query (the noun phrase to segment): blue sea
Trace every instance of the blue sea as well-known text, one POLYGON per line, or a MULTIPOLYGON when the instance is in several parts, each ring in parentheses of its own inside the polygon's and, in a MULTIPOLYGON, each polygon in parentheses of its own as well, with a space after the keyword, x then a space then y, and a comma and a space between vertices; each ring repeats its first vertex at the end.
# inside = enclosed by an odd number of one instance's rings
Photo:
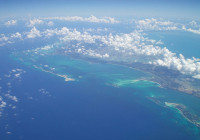
MULTIPOLYGON (((6 101, 8 105, 16 106, 16 108, 4 108, 3 113, 0 119, 0 139, 3 140, 196 140, 200 139, 200 129, 186 119, 179 111, 172 107, 166 106, 165 102, 172 103, 183 104, 190 112, 199 116, 200 112, 199 107, 200 103, 200 99, 191 95, 174 90, 161 88, 157 82, 142 80, 140 79, 151 77, 150 74, 120 65, 105 63, 91 62, 87 60, 77 59, 69 56, 57 55, 48 55, 40 57, 36 55, 30 56, 23 53, 27 46, 18 43, 19 49, 15 51, 12 46, 8 47, 0 48, 0 84, 2 88, 1 93, 5 93, 9 91, 18 98, 18 102, 14 102, 10 100, 6 101), (10 71, 17 68, 23 69, 24 72, 21 77, 20 81, 11 77, 6 77, 10 71), (67 81, 57 74, 66 75, 75 80, 73 81, 67 81), (47 72, 46 68, 56 68, 54 73, 47 72), (32 67, 36 65, 41 68, 32 67), (7 83, 11 83, 9 87, 7 83)), ((179 53, 184 53, 187 57, 193 56, 198 57, 199 48, 195 42, 199 42, 199 38, 193 38, 190 33, 176 33, 180 36, 176 38, 182 47, 173 47, 178 46, 173 39, 177 34, 170 35, 170 32, 165 36, 160 33, 152 34, 152 38, 159 36, 163 36, 163 40, 170 50, 179 53), (194 50, 189 48, 186 41, 180 41, 186 36, 194 39, 194 50)))

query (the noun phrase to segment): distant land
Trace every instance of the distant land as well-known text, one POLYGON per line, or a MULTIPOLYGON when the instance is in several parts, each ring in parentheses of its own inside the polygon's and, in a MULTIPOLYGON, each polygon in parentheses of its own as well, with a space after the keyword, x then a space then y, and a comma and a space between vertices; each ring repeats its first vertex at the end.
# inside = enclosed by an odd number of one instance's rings
POLYGON ((124 66, 148 73, 152 75, 152 77, 148 79, 143 79, 146 80, 153 81, 161 85, 162 88, 167 88, 190 94, 199 98, 200 98, 200 80, 188 75, 183 74, 176 70, 173 70, 163 66, 158 66, 150 64, 146 64, 138 62, 127 62, 111 61, 107 61, 94 58, 90 58, 78 55, 79 54, 67 54, 76 59, 86 59, 92 62, 103 63, 110 63, 124 66))

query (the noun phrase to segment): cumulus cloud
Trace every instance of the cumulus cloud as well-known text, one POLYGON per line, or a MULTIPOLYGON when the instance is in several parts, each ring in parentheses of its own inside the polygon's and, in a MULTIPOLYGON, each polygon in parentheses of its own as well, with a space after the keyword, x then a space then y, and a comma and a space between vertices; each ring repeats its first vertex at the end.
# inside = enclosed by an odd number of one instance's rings
POLYGON ((5 108, 9 107, 13 109, 17 108, 16 107, 14 104, 14 102, 18 102, 19 101, 17 97, 14 95, 12 95, 12 85, 15 80, 13 79, 17 79, 20 80, 21 78, 21 74, 26 72, 22 69, 17 68, 13 69, 7 72, 8 73, 3 75, 5 76, 1 78, 8 82, 1 86, 0 87, 0 94, 2 93, 3 93, 2 96, 0 95, 0 118, 2 114, 4 109, 7 109, 5 108), (4 94, 3 92, 1 92, 2 87, 3 89, 7 89, 7 91, 4 90, 4 94), (10 104, 7 104, 8 103, 10 104))
POLYGON ((16 32, 16 33, 11 35, 11 38, 17 38, 22 39, 22 35, 18 32, 16 32))
POLYGON ((9 94, 5 94, 5 98, 6 97, 16 102, 18 102, 18 100, 16 96, 13 96, 8 93, 9 94))
POLYGON ((0 95, 0 110, 5 107, 6 107, 6 102, 4 102, 2 97, 0 95))
POLYGON ((53 26, 55 24, 51 21, 50 21, 46 24, 49 26, 53 26))
POLYGON ((5 21, 5 25, 9 26, 12 25, 16 25, 17 24, 17 20, 10 20, 6 22, 5 21))
POLYGON ((183 25, 182 28, 184 31, 193 32, 191 33, 199 34, 200 36, 200 28, 198 29, 186 28, 187 27, 183 25))
POLYGON ((164 21, 158 20, 154 18, 152 18, 150 19, 136 20, 135 23, 136 23, 136 27, 139 29, 144 30, 176 30, 179 28, 175 25, 176 24, 170 21, 164 21))
POLYGON ((37 18, 39 19, 35 18, 30 20, 29 20, 27 24, 25 24, 29 27, 34 27, 39 25, 43 25, 52 26, 54 25, 54 22, 52 21, 47 21, 37 18))
POLYGON ((65 35, 69 33, 70 32, 68 28, 66 27, 61 28, 63 29, 58 30, 57 28, 55 29, 48 29, 43 32, 43 33, 46 37, 50 37, 56 35, 65 35))
POLYGON ((4 41, 8 41, 10 39, 4 35, 6 34, 1 34, 0 37, 0 42, 4 41))
POLYGON ((49 92, 45 89, 39 89, 38 92, 45 95, 49 94, 49 92))
POLYGON ((85 29, 84 27, 83 31, 85 32, 96 33, 108 32, 110 30, 107 28, 87 28, 85 29))
POLYGON ((112 24, 117 23, 119 22, 114 19, 115 18, 110 17, 98 18, 92 15, 90 17, 83 19, 86 21, 91 22, 104 23, 111 23, 112 24))
POLYGON ((139 20, 135 20, 136 27, 137 29, 146 31, 151 30, 157 31, 176 30, 181 30, 197 34, 200 34, 200 24, 194 20, 193 20, 190 22, 186 24, 178 23, 176 23, 169 21, 160 20, 153 18, 149 19, 145 19, 139 20))
POLYGON ((87 32, 82 33, 78 31, 75 29, 71 30, 66 27, 63 27, 63 28, 59 30, 57 29, 50 30, 50 29, 45 30, 43 33, 44 36, 49 37, 56 35, 60 35, 63 37, 60 37, 60 40, 63 41, 73 41, 71 40, 83 41, 89 43, 93 43, 96 41, 94 40, 98 38, 101 36, 93 35, 93 36, 91 35, 87 32))
POLYGON ((7 36, 4 34, 0 34, 0 46, 3 46, 7 44, 14 43, 15 39, 21 39, 22 41, 22 36, 19 32, 15 32, 17 33, 11 34, 7 36))
POLYGON ((71 16, 63 17, 54 17, 44 18, 47 19, 59 20, 72 21, 76 21, 87 22, 102 23, 108 23, 115 24, 113 23, 118 23, 120 22, 111 17, 108 17, 98 18, 92 15, 90 17, 86 18, 78 16, 74 16, 70 17, 71 16))
POLYGON ((34 27, 33 27, 30 32, 27 33, 27 38, 32 38, 41 37, 41 34, 39 30, 38 30, 34 27))
POLYGON ((45 22, 43 20, 39 19, 31 19, 33 20, 29 20, 28 26, 31 27, 33 27, 38 24, 43 24, 45 22))
POLYGON ((87 43, 95 43, 95 40, 100 38, 100 36, 95 35, 91 35, 87 32, 82 33, 78 31, 75 29, 72 31, 67 32, 67 33, 64 37, 60 38, 60 40, 65 41, 70 41, 74 40, 79 41, 83 41, 87 43))
POLYGON ((2 116, 2 112, 5 107, 6 107, 7 103, 4 101, 3 100, 3 99, 0 95, 0 118, 2 116))
POLYGON ((198 23, 196 21, 192 20, 189 24, 191 25, 189 26, 196 28, 200 27, 200 25, 198 25, 198 23))

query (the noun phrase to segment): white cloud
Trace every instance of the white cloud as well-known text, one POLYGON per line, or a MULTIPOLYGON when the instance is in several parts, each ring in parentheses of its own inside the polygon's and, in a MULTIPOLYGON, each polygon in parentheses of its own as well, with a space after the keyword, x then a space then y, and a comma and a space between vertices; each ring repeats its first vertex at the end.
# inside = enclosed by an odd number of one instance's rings
POLYGON ((8 104, 4 101, 3 100, 3 99, 0 95, 0 118, 2 116, 2 112, 3 110, 7 105, 8 104))
POLYGON ((10 20, 6 22, 5 25, 9 26, 12 25, 16 25, 17 24, 17 20, 10 20))
POLYGON ((8 93, 9 94, 5 94, 6 97, 16 102, 18 102, 18 100, 16 96, 13 96, 8 93))
POLYGON ((3 99, 0 95, 0 118, 2 116, 2 112, 3 110, 7 105, 8 104, 4 101, 3 100, 3 99))
POLYGON ((6 102, 4 102, 2 97, 0 95, 0 110, 5 107, 6 107, 6 102))
POLYGON ((49 92, 45 89, 39 89, 38 92, 45 95, 49 94, 49 92))
POLYGON ((91 16, 87 18, 76 16, 68 17, 70 16, 64 17, 55 17, 43 18, 46 19, 60 20, 71 21, 76 21, 87 22, 102 23, 108 23, 115 24, 113 23, 118 23, 120 22, 111 17, 108 17, 98 18, 92 15, 91 16))
POLYGON ((40 48, 40 50, 48 50, 53 48, 53 46, 48 45, 46 46, 42 47, 44 48, 40 48))
POLYGON ((1 34, 0 37, 0 42, 4 41, 8 41, 10 39, 4 35, 6 34, 1 34))
POLYGON ((31 19, 33 20, 29 20, 28 26, 31 27, 33 27, 38 24, 43 24, 45 22, 43 20, 39 19, 31 19))
POLYGON ((16 32, 16 33, 11 35, 11 38, 17 38, 22 39, 22 35, 18 32, 16 32))
POLYGON ((156 41, 156 45, 163 45, 164 44, 160 39, 157 43, 156 41))
POLYGON ((196 30, 195 29, 187 28, 183 25, 182 28, 184 31, 193 32, 191 33, 199 34, 200 36, 200 28, 196 30))
POLYGON ((108 30, 108 28, 89 28, 85 29, 84 27, 83 31, 85 32, 98 33, 103 32, 107 32, 108 30))
POLYGON ((63 29, 58 30, 57 28, 55 29, 48 29, 43 32, 43 33, 46 37, 50 37, 56 35, 65 35, 69 33, 70 32, 68 28, 66 27, 61 28, 63 29))
POLYGON ((92 22, 101 23, 112 23, 110 24, 118 23, 118 21, 117 21, 113 18, 110 17, 98 18, 92 15, 88 18, 85 18, 84 21, 92 22))
POLYGON ((200 25, 198 25, 198 23, 196 21, 192 20, 189 24, 191 25, 189 26, 196 28, 200 27, 200 25))
POLYGON ((27 38, 32 38, 41 37, 40 31, 35 28, 36 27, 33 27, 30 32, 27 33, 27 38))
POLYGON ((0 46, 4 46, 4 45, 13 43, 17 40, 15 39, 19 39, 22 40, 22 35, 18 32, 16 32, 16 33, 5 36, 4 34, 0 34, 0 46))
POLYGON ((74 40, 79 41, 83 41, 87 43, 95 43, 95 40, 100 38, 100 36, 95 35, 91 35, 87 32, 82 33, 78 31, 75 29, 72 31, 67 32, 67 33, 64 37, 60 38, 60 40, 65 41, 70 41, 74 40))
POLYGON ((170 21, 164 21, 158 20, 154 18, 150 18, 152 19, 147 19, 135 21, 136 25, 137 28, 143 30, 176 30, 179 28, 175 25, 176 24, 170 21))
POLYGON ((49 26, 53 26, 55 24, 51 21, 50 21, 46 24, 49 26))
POLYGON ((53 37, 51 36, 57 35, 61 36, 60 39, 61 40, 66 42, 67 41, 77 40, 78 41, 83 41, 89 43, 94 43, 96 39, 100 38, 100 36, 94 35, 93 36, 91 35, 87 32, 82 33, 78 31, 75 29, 71 30, 65 27, 61 28, 63 29, 57 30, 59 29, 54 29, 52 30, 48 29, 43 32, 42 32, 44 36, 49 37, 53 37))
POLYGON ((135 21, 137 29, 144 30, 144 31, 147 30, 164 31, 162 30, 183 30, 189 32, 195 33, 196 34, 200 34, 200 24, 193 20, 187 24, 176 23, 169 21, 160 20, 153 18, 150 19, 136 20, 135 21))

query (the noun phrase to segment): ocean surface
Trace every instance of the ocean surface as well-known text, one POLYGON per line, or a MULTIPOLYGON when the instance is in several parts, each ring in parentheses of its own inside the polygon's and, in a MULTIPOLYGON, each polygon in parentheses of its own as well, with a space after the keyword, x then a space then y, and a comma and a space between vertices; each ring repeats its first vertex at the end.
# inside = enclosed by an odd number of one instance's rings
MULTIPOLYGON (((139 79, 150 76, 149 74, 119 65, 108 64, 89 62, 84 60, 74 59, 67 56, 47 56, 35 59, 38 61, 29 61, 28 56, 19 55, 9 56, 7 50, 1 51, 1 75, 14 68, 20 68, 26 71, 20 83, 11 79, 12 86, 11 89, 13 94, 17 96, 19 101, 16 104, 16 109, 10 109, 4 110, 0 123, 1 124, 0 139, 5 140, 40 140, 49 139, 47 140, 63 139, 78 140, 76 139, 89 140, 112 140, 110 139, 120 140, 124 139, 129 140, 133 139, 148 140, 162 139, 163 140, 197 140, 199 137, 199 130, 196 126, 189 122, 177 111, 172 108, 166 107, 163 103, 165 102, 180 103, 191 108, 198 113, 199 99, 190 95, 167 89, 160 88, 159 85, 150 81, 144 81, 139 79), (65 81, 63 77, 32 67, 33 64, 47 65, 56 68, 56 73, 66 74, 76 81, 65 81), (27 61, 19 61, 19 57, 27 61), (42 89, 47 92, 39 92, 42 89)), ((1 79, 1 84, 8 82, 9 79, 1 79)), ((2 92, 6 92, 7 88, 2 88, 2 92)))
MULTIPOLYGON (((27 52, 26 46, 22 44, 17 44, 22 47, 15 51, 12 47, 0 48, 0 77, 1 93, 9 93, 16 96, 19 101, 6 100, 8 107, 3 109, 0 121, 0 140, 62 140, 66 139, 73 140, 131 140, 135 139, 142 140, 196 140, 200 139, 200 129, 193 123, 188 120, 173 104, 179 104, 185 107, 187 112, 195 116, 200 116, 200 99, 191 95, 177 91, 161 88, 159 84, 152 81, 144 80, 153 75, 120 65, 108 63, 93 61, 57 54, 50 55, 52 51, 45 51, 43 56, 39 53, 27 52), (12 69, 22 69, 24 72, 17 78, 12 76, 12 69)), ((173 39, 176 34, 169 36, 170 32, 165 36, 160 33, 152 34, 152 38, 158 36, 164 36, 162 40, 170 48, 168 41, 174 43, 169 50, 179 53, 183 53, 189 57, 192 55, 198 57, 198 48, 195 44, 195 40, 193 45, 196 50, 192 52, 186 43, 179 41, 184 44, 179 48, 172 46, 176 45, 173 39)), ((181 37, 177 40, 183 40, 179 33, 176 33, 181 37)))

